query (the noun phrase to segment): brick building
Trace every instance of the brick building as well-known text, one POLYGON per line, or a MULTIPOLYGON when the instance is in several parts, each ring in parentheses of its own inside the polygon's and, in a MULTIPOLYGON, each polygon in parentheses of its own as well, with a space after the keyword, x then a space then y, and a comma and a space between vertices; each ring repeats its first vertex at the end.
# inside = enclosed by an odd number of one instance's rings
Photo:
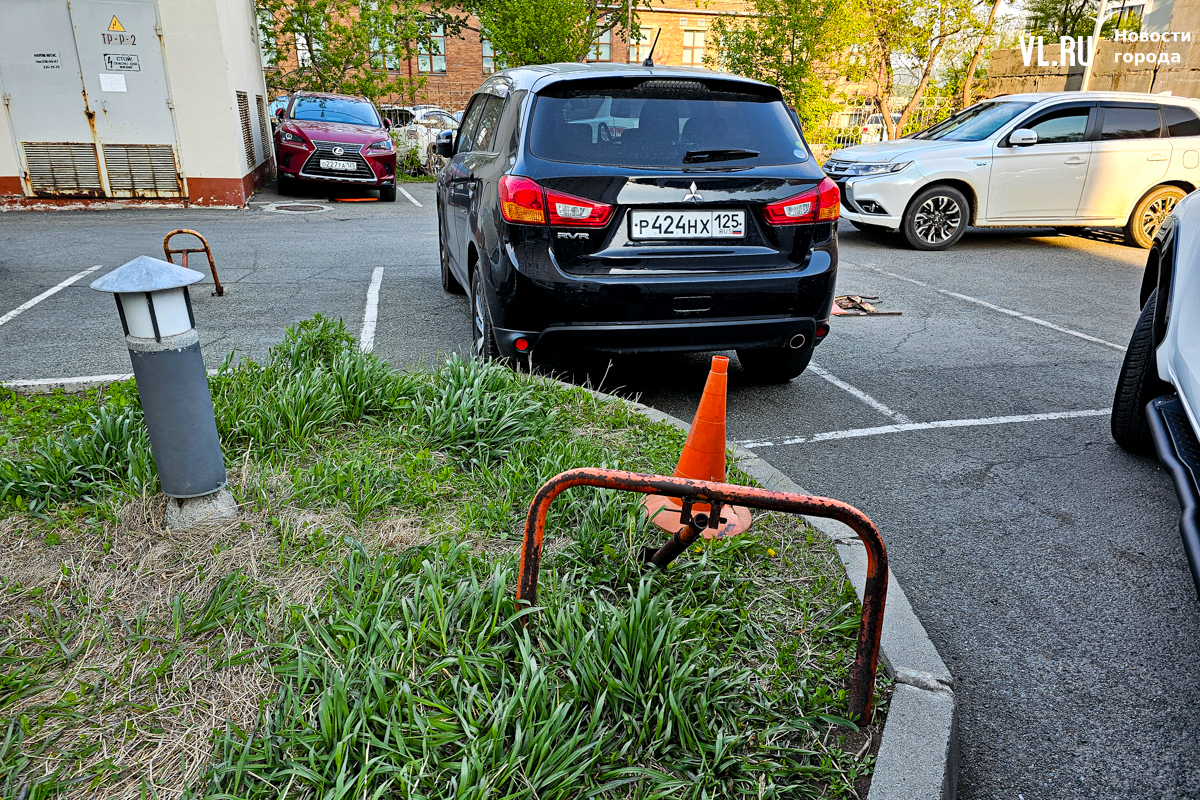
MULTIPOLYGON (((653 60, 658 64, 704 66, 705 54, 712 53, 709 31, 717 16, 749 16, 748 3, 743 0, 708 0, 701 9, 694 0, 666 0, 651 11, 639 11, 640 42, 630 42, 622 35, 608 33, 593 49, 589 61, 626 63, 642 61, 647 57, 656 34, 658 38, 653 60)), ((422 101, 439 105, 450 110, 461 110, 485 77, 495 71, 495 62, 489 43, 473 30, 464 30, 460 36, 436 39, 435 51, 418 56, 396 65, 397 70, 413 76, 422 75, 426 78, 422 101)), ((470 25, 478 29, 478 21, 472 18, 470 25)))

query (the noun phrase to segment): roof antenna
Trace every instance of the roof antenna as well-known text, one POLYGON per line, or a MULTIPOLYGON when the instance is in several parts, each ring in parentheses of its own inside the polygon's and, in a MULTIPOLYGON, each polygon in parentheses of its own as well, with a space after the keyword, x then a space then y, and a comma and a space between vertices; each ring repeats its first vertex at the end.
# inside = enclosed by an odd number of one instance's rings
POLYGON ((660 26, 657 30, 650 52, 646 59, 642 62, 642 66, 647 67, 654 67, 653 56, 657 43, 657 42, 662 30, 660 26))

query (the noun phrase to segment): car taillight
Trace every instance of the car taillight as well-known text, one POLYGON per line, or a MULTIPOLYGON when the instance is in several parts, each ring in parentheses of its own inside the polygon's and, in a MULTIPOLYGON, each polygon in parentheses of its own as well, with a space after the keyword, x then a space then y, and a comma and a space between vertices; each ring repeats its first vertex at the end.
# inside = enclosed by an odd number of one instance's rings
POLYGON ((544 224, 546 220, 545 215, 545 202, 542 188, 534 181, 528 178, 509 175, 505 175, 500 178, 498 185, 501 213, 504 219, 509 222, 528 224, 544 224))
POLYGON ((768 205, 762 210, 766 219, 771 225, 794 225, 837 220, 840 214, 839 207, 840 194, 837 185, 826 176, 818 186, 792 197, 768 205))
POLYGON ((498 185, 502 216, 506 221, 527 224, 545 224, 547 208, 549 216, 549 224, 553 226, 600 227, 606 225, 615 210, 613 206, 553 190, 545 189, 530 178, 506 175, 501 177, 498 185))
POLYGON ((567 226, 600 227, 606 225, 615 209, 612 205, 600 203, 557 191, 546 189, 546 197, 551 226, 567 226))

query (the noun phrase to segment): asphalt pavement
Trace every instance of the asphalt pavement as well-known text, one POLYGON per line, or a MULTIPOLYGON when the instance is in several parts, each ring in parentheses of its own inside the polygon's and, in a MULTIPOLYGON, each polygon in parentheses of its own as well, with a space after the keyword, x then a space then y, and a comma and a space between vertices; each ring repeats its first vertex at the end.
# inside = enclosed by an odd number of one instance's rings
MULTIPOLYGON (((839 293, 880 296, 879 307, 902 315, 836 319, 809 372, 783 387, 752 387, 731 373, 729 433, 809 490, 855 503, 880 524, 896 574, 955 677, 961 708, 961 798, 1200 798, 1200 721, 1197 717, 1200 611, 1177 533, 1178 508, 1168 476, 1155 462, 1125 454, 1110 440, 1107 415, 1124 346, 1135 323, 1144 252, 1124 247, 1108 232, 1064 236, 1045 230, 972 231, 949 253, 914 253, 893 236, 866 236, 843 223, 839 293)), ((206 280, 192 294, 206 360, 215 367, 229 351, 260 358, 288 325, 318 312, 342 318, 356 335, 362 330, 371 275, 382 267, 374 350, 396 365, 432 362, 469 346, 467 301, 439 289, 432 184, 409 184, 395 204, 334 202, 319 196, 296 199, 261 192, 247 210, 158 209, 0 213, 0 321, 0 380, 71 377, 130 371, 113 301, 86 288, 90 281, 140 254, 160 255, 166 231, 192 227, 209 237, 227 296, 212 297, 206 280), (13 316, 11 312, 96 264, 102 267, 13 316), (275 203, 316 206, 314 213, 278 213, 275 203)), ((707 357, 598 359, 573 365, 575 374, 686 419, 693 415, 707 369, 707 357)))

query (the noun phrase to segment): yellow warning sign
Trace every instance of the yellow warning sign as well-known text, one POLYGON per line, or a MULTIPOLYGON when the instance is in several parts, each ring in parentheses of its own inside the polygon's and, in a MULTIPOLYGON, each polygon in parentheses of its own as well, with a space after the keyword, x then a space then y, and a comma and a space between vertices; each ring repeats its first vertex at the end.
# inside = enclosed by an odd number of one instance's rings
POLYGON ((121 24, 115 15, 112 18, 112 19, 108 28, 108 31, 113 32, 124 32, 125 28, 121 24))

